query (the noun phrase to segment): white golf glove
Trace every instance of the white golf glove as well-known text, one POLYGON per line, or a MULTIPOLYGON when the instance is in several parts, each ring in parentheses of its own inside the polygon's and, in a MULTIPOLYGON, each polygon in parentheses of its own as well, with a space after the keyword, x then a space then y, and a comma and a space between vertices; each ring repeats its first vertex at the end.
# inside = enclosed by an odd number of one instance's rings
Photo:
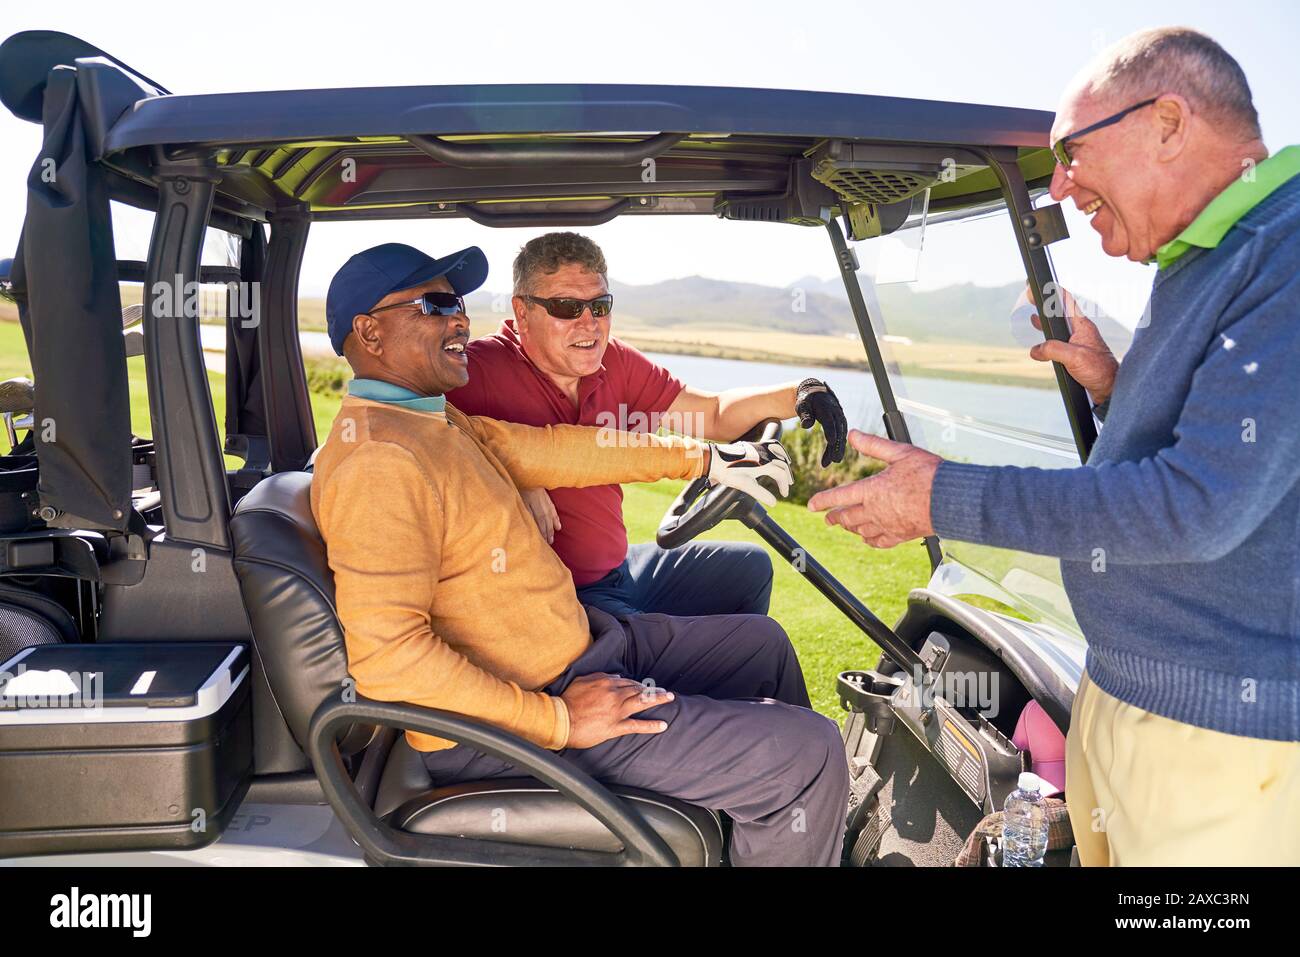
POLYGON ((711 485, 719 484, 739 490, 770 507, 776 504, 776 497, 758 481, 765 477, 774 483, 783 497, 788 496, 793 478, 789 456, 778 440, 711 445, 708 478, 711 485))

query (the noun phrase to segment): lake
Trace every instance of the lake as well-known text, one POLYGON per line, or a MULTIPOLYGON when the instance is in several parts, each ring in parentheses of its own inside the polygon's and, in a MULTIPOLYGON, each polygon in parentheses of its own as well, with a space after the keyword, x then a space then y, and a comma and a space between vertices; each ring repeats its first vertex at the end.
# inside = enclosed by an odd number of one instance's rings
MULTIPOLYGON (((1078 465, 1062 400, 1056 389, 912 376, 893 376, 894 389, 915 443, 947 458, 981 464, 1001 464, 1053 468, 1078 465)), ((745 361, 741 360, 648 352, 647 356, 696 388, 712 391, 800 380, 812 376, 826 381, 839 397, 851 426, 883 434, 881 406, 872 377, 868 371, 745 361)), ((226 334, 220 326, 200 326, 210 364, 220 363, 226 334)), ((300 332, 304 356, 333 356, 333 351, 324 332, 300 332)))
MULTIPOLYGON (((1058 390, 913 376, 895 376, 892 383, 915 443, 949 458, 976 463, 1058 467, 1078 465, 1062 400, 1058 390)), ((864 371, 767 363, 674 354, 646 353, 651 359, 696 388, 714 391, 815 377, 827 382, 838 396, 851 426, 882 434, 882 409, 871 373, 864 371)))

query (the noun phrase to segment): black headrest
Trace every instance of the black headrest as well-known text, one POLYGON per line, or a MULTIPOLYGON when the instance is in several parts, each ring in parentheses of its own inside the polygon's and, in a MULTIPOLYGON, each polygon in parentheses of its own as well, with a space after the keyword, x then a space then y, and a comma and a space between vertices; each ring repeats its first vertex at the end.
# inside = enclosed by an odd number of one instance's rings
MULTIPOLYGON (((256 644, 271 690, 298 744, 305 749, 311 717, 327 697, 340 695, 350 688, 345 645, 334 602, 334 587, 323 541, 314 522, 310 502, 311 473, 283 471, 260 481, 241 499, 232 516, 233 560, 256 644)), ((346 754, 364 745, 373 729, 346 734, 342 747, 346 754)))

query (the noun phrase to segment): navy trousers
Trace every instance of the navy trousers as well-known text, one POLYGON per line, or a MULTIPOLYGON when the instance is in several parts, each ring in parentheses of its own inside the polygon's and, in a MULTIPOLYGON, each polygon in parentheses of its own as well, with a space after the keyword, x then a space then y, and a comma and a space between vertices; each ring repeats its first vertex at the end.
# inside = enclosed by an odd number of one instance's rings
MULTIPOLYGON (((767 617, 744 615, 683 618, 654 614, 618 619, 588 607, 594 643, 544 690, 557 696, 578 676, 600 672, 630 677, 674 691, 675 699, 634 716, 667 721, 668 728, 659 734, 625 734, 588 749, 565 749, 556 753, 601 781, 642 788, 725 813, 733 820, 729 858, 734 866, 833 866, 839 863, 848 795, 848 770, 838 725, 812 710, 796 654, 781 626, 767 617)), ((423 755, 436 786, 497 777, 527 775, 499 759, 459 746, 423 755)))
POLYGON ((696 541, 667 551, 654 543, 632 544, 623 563, 603 578, 576 590, 582 604, 596 607, 616 616, 650 613, 689 616, 741 614, 765 615, 768 611, 773 577, 772 563, 766 550, 757 544, 721 541, 696 541))

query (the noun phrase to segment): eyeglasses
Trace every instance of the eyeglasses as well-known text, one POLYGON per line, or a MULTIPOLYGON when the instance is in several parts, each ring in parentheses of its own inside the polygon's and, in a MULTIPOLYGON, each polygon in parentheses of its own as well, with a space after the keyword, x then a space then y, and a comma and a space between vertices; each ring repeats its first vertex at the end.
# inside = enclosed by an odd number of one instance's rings
POLYGON ((450 316, 458 314, 466 314, 463 298, 456 294, 438 291, 433 291, 425 293, 417 299, 392 304, 372 309, 371 313, 393 308, 415 305, 420 305, 422 314, 428 316, 436 315, 443 316, 450 316))
POLYGON ((1061 138, 1054 142, 1051 146, 1051 150, 1058 164, 1067 168, 1073 163, 1070 142, 1088 134, 1117 123, 1136 110, 1152 105, 1157 101, 1157 97, 1137 103, 1106 118, 1061 138))
POLYGON ((613 300, 612 294, 606 294, 589 300, 570 298, 545 298, 528 295, 523 297, 526 301, 543 307, 551 317, 566 320, 577 319, 589 307, 594 318, 602 318, 608 316, 612 310, 613 300))

